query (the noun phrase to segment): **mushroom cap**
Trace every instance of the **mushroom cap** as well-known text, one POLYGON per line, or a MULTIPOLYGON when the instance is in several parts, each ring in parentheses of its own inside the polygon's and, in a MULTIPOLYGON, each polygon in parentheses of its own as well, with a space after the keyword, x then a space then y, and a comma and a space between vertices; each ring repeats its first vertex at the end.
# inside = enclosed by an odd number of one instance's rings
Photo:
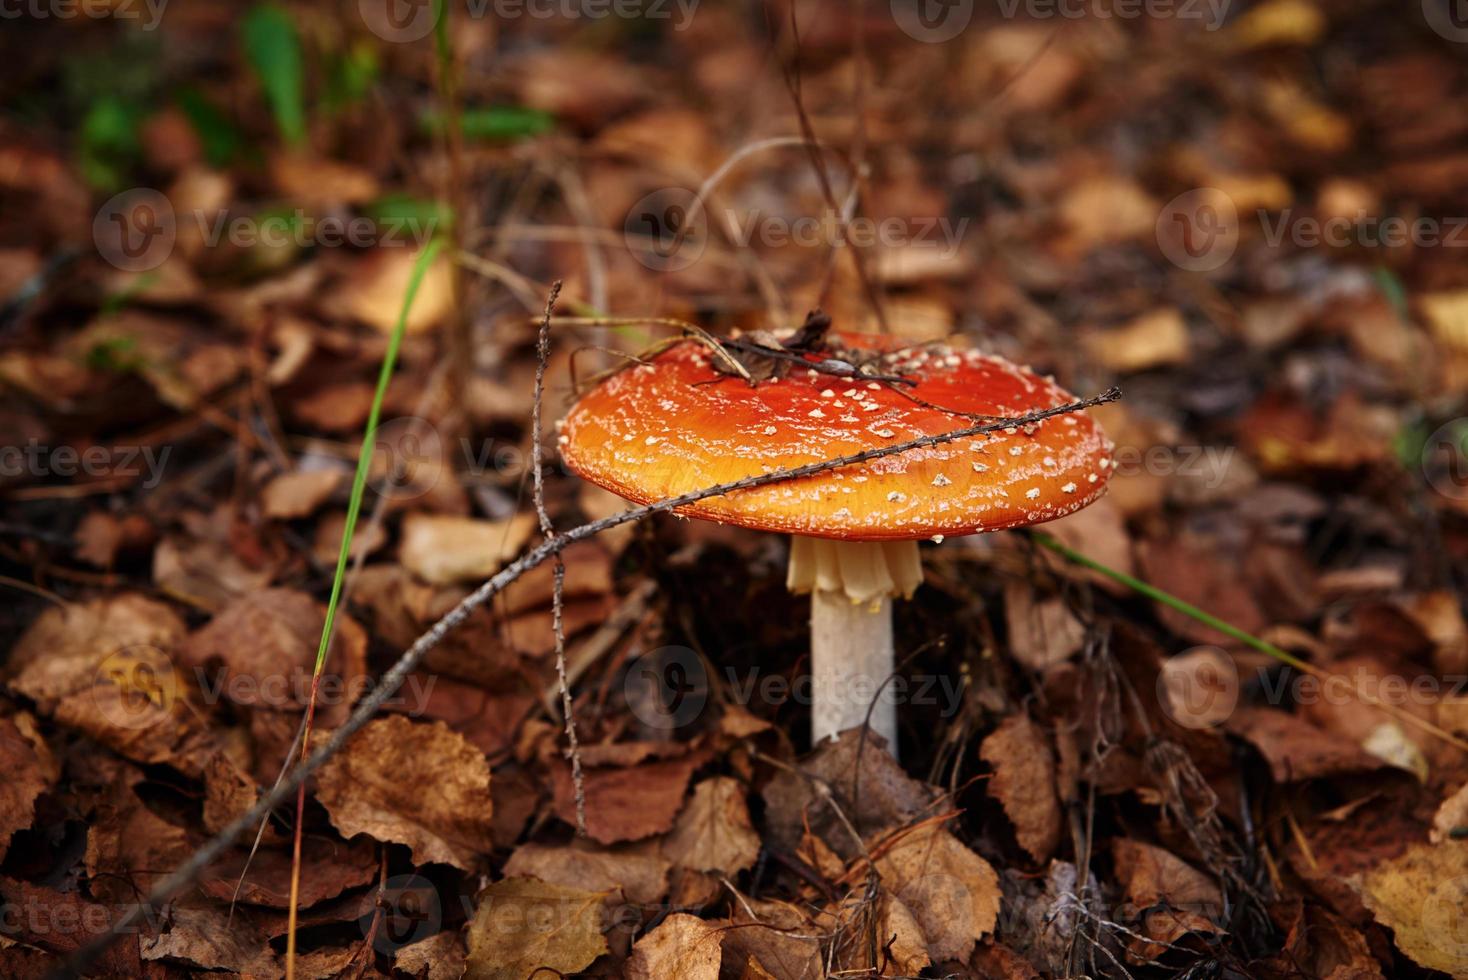
MULTIPOLYGON (((1076 400, 1056 384, 997 356, 931 345, 911 345, 890 336, 831 332, 827 344, 877 357, 875 370, 917 382, 911 387, 821 373, 790 363, 787 376, 750 385, 744 379, 713 371, 709 349, 691 340, 670 348, 650 362, 620 371, 583 396, 566 417, 558 443, 565 462, 580 476, 636 503, 649 503, 735 480, 866 451, 974 425, 978 421, 943 409, 978 415, 1016 417, 1076 400)), ((1091 416, 1079 411, 1032 424, 911 450, 805 477, 710 497, 678 509, 679 514, 769 531, 848 540, 891 540, 967 534, 1039 523, 1072 513, 1102 496, 1111 472, 1111 444, 1091 416)))

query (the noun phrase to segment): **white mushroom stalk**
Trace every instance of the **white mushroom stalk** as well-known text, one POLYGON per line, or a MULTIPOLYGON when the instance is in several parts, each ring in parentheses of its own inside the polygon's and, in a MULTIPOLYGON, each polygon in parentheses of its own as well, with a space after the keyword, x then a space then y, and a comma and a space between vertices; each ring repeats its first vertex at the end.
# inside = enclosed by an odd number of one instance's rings
POLYGON ((787 585, 796 594, 811 594, 812 742, 817 743, 865 723, 886 741, 889 752, 897 756, 897 710, 902 685, 894 682, 895 665, 892 620, 892 598, 909 597, 923 579, 917 541, 850 541, 794 536, 791 545, 787 585))

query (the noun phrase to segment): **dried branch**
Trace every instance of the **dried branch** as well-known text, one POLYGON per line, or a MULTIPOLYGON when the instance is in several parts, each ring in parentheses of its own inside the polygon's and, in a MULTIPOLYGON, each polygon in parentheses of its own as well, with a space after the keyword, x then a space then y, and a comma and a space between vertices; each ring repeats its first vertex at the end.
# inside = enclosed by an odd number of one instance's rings
POLYGON ((57 978, 78 976, 106 950, 116 938, 136 928, 146 910, 162 904, 197 877, 232 845, 237 837, 285 800, 354 736, 398 689, 432 649, 475 611, 521 576, 575 544, 608 529, 736 491, 804 478, 839 468, 1019 426, 1028 425, 1116 400, 1121 392, 1114 386, 1100 395, 1000 421, 964 427, 846 456, 753 476, 636 507, 571 529, 547 540, 509 564, 478 587, 420 636, 385 673, 378 685, 359 702, 348 719, 286 779, 258 799, 255 805, 199 848, 188 860, 152 888, 146 900, 121 917, 109 932, 102 933, 76 951, 55 974, 57 978))
MULTIPOLYGON (((584 779, 574 719, 573 703, 567 676, 563 617, 565 567, 563 557, 558 553, 554 556, 552 609, 556 672, 563 709, 563 719, 568 743, 565 753, 570 762, 574 790, 577 832, 582 837, 586 836, 584 779)), ((555 531, 544 502, 542 419, 541 414, 544 391, 544 379, 550 352, 549 332, 553 311, 563 283, 558 279, 552 284, 539 328, 537 343, 537 360, 531 416, 533 495, 540 528, 547 541, 554 539, 555 531)))

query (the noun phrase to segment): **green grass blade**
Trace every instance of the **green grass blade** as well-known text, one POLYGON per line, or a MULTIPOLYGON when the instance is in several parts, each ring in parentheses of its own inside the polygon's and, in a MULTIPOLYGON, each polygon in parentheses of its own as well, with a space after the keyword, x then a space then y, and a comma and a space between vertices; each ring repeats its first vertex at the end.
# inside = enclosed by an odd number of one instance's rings
POLYGON ((384 355, 362 442, 351 492, 342 540, 313 673, 318 676, 323 670, 348 563, 353 536, 359 515, 374 448, 375 436, 386 391, 392 375, 406 327, 407 318, 425 275, 442 248, 442 240, 434 239, 419 255, 411 275, 400 311, 384 355))
POLYGON ((1299 670, 1310 672, 1310 665, 1291 654, 1230 624, 1183 600, 1128 574, 1115 570, 1068 547, 1050 535, 1042 532, 1033 532, 1034 540, 1073 563, 1097 572, 1151 599, 1188 616, 1232 638, 1299 670))
POLYGON ((304 62, 300 37, 288 13, 278 5, 259 4, 248 13, 243 24, 243 43, 246 56, 258 77, 282 135, 293 147, 304 144, 307 133, 304 92, 304 62))

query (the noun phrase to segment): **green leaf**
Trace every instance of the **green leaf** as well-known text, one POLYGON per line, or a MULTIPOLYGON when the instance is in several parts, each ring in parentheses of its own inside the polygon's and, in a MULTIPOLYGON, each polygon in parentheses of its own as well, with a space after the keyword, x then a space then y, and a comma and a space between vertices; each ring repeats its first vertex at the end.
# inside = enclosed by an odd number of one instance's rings
POLYGON ((222 111, 196 89, 186 87, 177 94, 176 101, 198 136, 208 162, 215 167, 222 167, 233 161, 241 151, 243 140, 240 132, 222 111))
POLYGON ((1391 306, 1399 319, 1407 323, 1410 319, 1406 290, 1400 278, 1390 269, 1384 266, 1379 265, 1374 268, 1373 273, 1378 288, 1391 306))
POLYGON ((139 128, 143 117, 142 108, 114 97, 102 97, 90 106, 79 127, 78 140, 79 165, 85 179, 93 187, 104 190, 112 190, 124 185, 129 172, 140 156, 139 128))
POLYGON ((243 42, 246 56, 258 77, 275 117, 278 128, 288 143, 299 146, 306 140, 306 121, 304 104, 304 72, 302 46, 298 33, 286 10, 269 3, 255 6, 245 17, 243 27, 243 42))
POLYGON ((447 231, 452 225, 453 213, 448 206, 438 201, 416 198, 406 194, 391 194, 363 205, 360 210, 363 215, 380 224, 403 230, 447 231))
POLYGON ((336 53, 327 60, 325 90, 322 101, 327 112, 334 112, 363 100, 377 80, 380 70, 377 51, 366 43, 358 43, 344 51, 336 53))
MULTIPOLYGON (((551 114, 532 108, 513 106, 466 108, 461 112, 459 125, 465 139, 505 142, 532 137, 549 131, 554 126, 554 118, 551 114)), ((442 132, 445 124, 445 116, 438 110, 432 110, 421 116, 421 125, 428 132, 442 132)))

